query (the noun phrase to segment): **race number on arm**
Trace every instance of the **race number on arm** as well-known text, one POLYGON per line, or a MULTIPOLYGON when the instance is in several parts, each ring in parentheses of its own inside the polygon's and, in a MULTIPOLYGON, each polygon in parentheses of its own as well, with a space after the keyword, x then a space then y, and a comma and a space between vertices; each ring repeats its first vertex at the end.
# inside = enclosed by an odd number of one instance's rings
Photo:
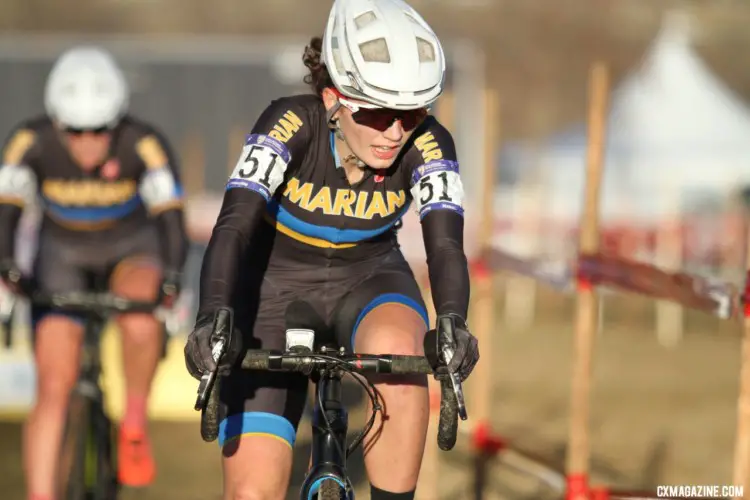
POLYGON ((144 172, 139 184, 139 195, 150 213, 154 215, 173 209, 182 209, 183 201, 183 190, 180 182, 178 160, 172 152, 166 139, 154 129, 148 128, 146 134, 137 141, 135 145, 136 153, 145 166, 144 172))
POLYGON ((311 132, 307 110, 292 98, 282 98, 272 102, 259 117, 251 132, 247 137, 238 161, 226 185, 226 190, 241 189, 257 192, 268 202, 280 186, 284 183, 286 171, 296 155, 303 156, 310 142, 311 132))
POLYGON ((271 197, 283 182, 285 173, 291 158, 291 154, 283 143, 267 135, 251 134, 247 138, 238 162, 227 183, 227 189, 238 188, 248 189, 260 193, 266 201, 270 201, 271 197))
POLYGON ((410 191, 421 219, 434 210, 448 210, 463 215, 464 190, 459 173, 459 166, 453 141, 448 131, 443 127, 432 117, 428 117, 425 127, 418 131, 411 148, 407 154, 405 160, 411 166, 409 183, 411 187, 410 191))
POLYGON ((411 190, 412 196, 415 200, 420 219, 435 209, 444 209, 463 214, 463 203, 464 193, 462 183, 458 171, 458 162, 446 160, 435 160, 417 168, 412 175, 411 190))
POLYGON ((34 202, 37 192, 37 182, 36 175, 33 169, 36 134, 29 129, 21 128, 14 132, 4 146, 0 158, 0 204, 9 204, 21 207, 34 202))

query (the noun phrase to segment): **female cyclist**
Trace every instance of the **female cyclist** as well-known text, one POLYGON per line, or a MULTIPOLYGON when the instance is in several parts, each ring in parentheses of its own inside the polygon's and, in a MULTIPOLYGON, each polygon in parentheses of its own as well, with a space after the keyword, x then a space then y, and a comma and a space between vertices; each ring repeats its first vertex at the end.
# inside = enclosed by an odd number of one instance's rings
MULTIPOLYGON (((401 0, 336 0, 323 38, 313 38, 303 57, 314 93, 274 100, 255 123, 227 185, 223 204, 203 261, 199 313, 185 349, 187 369, 196 378, 215 367, 210 344, 213 316, 218 307, 232 307, 238 332, 218 368, 222 372, 220 442, 223 449, 224 499, 284 500, 291 471, 293 443, 308 391, 304 376, 232 370, 244 348, 285 349, 285 309, 294 300, 305 300, 314 307, 323 330, 333 331, 339 344, 358 352, 421 355, 428 321, 418 286, 398 246, 396 234, 400 219, 413 201, 420 215, 434 302, 438 316, 450 316, 457 327, 457 350, 450 367, 465 380, 478 360, 478 345, 466 326, 470 281, 463 247, 463 191, 452 137, 426 110, 443 91, 445 63, 440 41, 418 13, 401 0)), ((379 432, 365 441, 365 462, 374 500, 414 499, 428 422, 428 395, 425 376, 377 384, 386 405, 379 432)))
MULTIPOLYGON (((23 121, 14 130, 0 152, 0 280, 13 291, 21 293, 21 273, 14 259, 15 233, 24 206, 41 198, 44 208, 32 276, 40 291, 48 293, 89 292, 88 273, 93 273, 107 279, 112 292, 135 300, 172 302, 178 293, 187 247, 177 163, 165 138, 156 128, 128 114, 129 93, 123 73, 110 53, 98 47, 81 46, 69 49, 57 59, 49 75, 45 91, 46 115, 23 121)), ((24 427, 23 454, 29 500, 52 500, 70 392, 77 382, 84 331, 83 318, 60 310, 34 306, 32 311, 34 327, 34 351, 37 379, 36 400, 24 427)), ((122 334, 123 364, 126 388, 125 413, 119 429, 118 474, 121 484, 136 487, 148 486, 154 479, 156 471, 147 430, 147 402, 162 346, 160 325, 152 315, 136 313, 118 316, 117 322, 122 334)))

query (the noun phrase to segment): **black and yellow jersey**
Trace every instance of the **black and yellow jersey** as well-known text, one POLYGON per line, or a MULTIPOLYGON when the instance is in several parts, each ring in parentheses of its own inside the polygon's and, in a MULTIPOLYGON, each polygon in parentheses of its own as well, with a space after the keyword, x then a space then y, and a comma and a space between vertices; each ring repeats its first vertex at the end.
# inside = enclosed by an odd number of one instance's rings
POLYGON ((42 202, 46 226, 62 232, 95 231, 106 230, 118 225, 132 227, 141 223, 152 213, 179 206, 183 200, 175 159, 162 135, 152 127, 131 117, 125 117, 114 130, 108 157, 100 166, 88 173, 75 163, 64 144, 64 139, 47 117, 25 121, 12 132, 0 155, 0 203, 22 206, 38 196, 42 202))
MULTIPOLYGON (((179 178, 177 161, 162 134, 155 127, 126 115, 113 130, 109 152, 102 164, 90 171, 84 171, 72 158, 64 142, 65 138, 48 117, 41 117, 22 122, 11 133, 0 153, 0 210, 3 214, 0 226, 3 233, 0 238, 12 241, 16 218, 19 212, 13 209, 40 200, 43 214, 41 231, 72 241, 93 242, 124 238, 144 224, 151 224, 150 216, 169 213, 170 226, 183 225, 181 206, 183 196, 179 178)), ((169 227, 174 236, 173 265, 178 266, 186 242, 182 243, 184 227, 169 227)), ((2 245, 2 255, 9 252, 8 245, 2 245)))
POLYGON ((227 183, 224 202, 208 248, 202 276, 201 310, 228 305, 241 261, 257 254, 259 247, 266 247, 269 256, 268 265, 294 269, 295 265, 310 267, 355 266, 363 259, 392 251, 397 245, 396 234, 400 220, 413 203, 420 214, 437 312, 453 312, 466 317, 469 291, 466 259, 463 252, 463 189, 452 135, 431 115, 416 129, 391 167, 386 170, 365 169, 365 176, 355 184, 349 182, 336 154, 334 133, 330 129, 322 100, 316 95, 299 95, 276 100, 264 111, 247 137, 239 160, 227 183))

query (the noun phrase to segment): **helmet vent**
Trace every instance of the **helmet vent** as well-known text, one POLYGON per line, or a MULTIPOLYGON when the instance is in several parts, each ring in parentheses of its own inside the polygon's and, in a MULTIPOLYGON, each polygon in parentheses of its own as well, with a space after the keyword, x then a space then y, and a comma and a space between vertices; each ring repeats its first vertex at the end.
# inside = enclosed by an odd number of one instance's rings
POLYGON ((376 20, 376 17, 373 11, 369 11, 356 17, 354 21, 358 30, 360 30, 372 22, 376 20))
POLYGON ((417 43, 419 59, 420 62, 435 62, 435 51, 433 45, 421 38, 417 37, 417 43))
POLYGON ((346 73, 341 54, 341 50, 339 45, 339 41, 338 37, 334 36, 331 39, 331 51, 335 68, 332 68, 340 75, 346 75, 346 73))
POLYGON ((383 37, 360 44, 359 47, 363 58, 366 62, 391 63, 390 55, 386 41, 383 37))

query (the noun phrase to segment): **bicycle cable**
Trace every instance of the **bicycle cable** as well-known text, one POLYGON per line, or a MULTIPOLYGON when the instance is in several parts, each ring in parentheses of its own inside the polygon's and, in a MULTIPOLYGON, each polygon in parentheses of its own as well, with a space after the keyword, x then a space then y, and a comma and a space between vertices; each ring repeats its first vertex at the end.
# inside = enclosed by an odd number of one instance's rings
MULTIPOLYGON (((333 356, 316 354, 312 356, 331 362, 335 366, 344 372, 350 374, 364 389, 371 401, 373 409, 371 416, 360 434, 353 440, 351 445, 344 452, 345 443, 341 443, 332 428, 332 425, 325 411, 321 412, 327 429, 331 435, 339 453, 347 458, 350 456, 363 441, 366 436, 374 426, 375 418, 377 411, 382 412, 381 398, 379 392, 373 383, 353 369, 349 362, 344 361, 333 356)), ((324 408, 321 392, 318 392, 318 403, 320 408, 324 408)), ((345 474, 349 489, 354 490, 353 486, 347 474, 345 474)))

